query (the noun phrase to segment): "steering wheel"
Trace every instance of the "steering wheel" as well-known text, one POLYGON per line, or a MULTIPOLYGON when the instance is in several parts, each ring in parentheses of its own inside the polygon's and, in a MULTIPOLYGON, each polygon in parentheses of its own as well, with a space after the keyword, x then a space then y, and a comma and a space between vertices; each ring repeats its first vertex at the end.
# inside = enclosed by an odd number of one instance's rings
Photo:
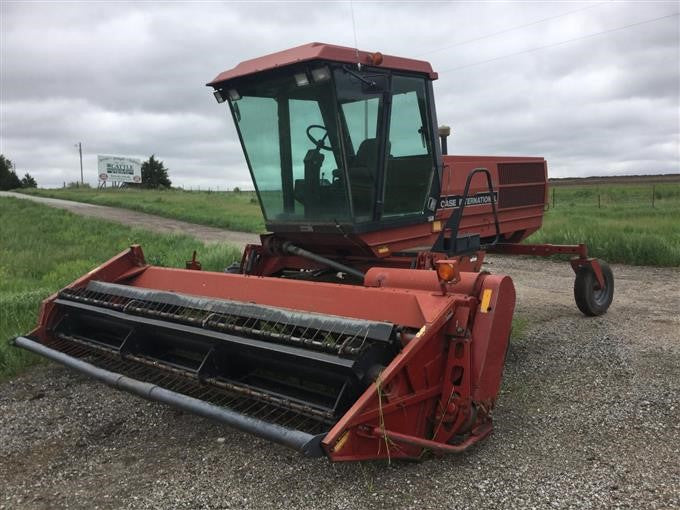
POLYGON ((332 147, 325 144, 325 142, 328 137, 328 131, 326 127, 321 125, 311 125, 307 127, 306 132, 307 136, 311 142, 315 145, 317 149, 323 149, 327 151, 333 151, 332 147), (314 137, 311 133, 311 129, 322 129, 325 133, 323 137, 319 139, 314 138, 314 137))

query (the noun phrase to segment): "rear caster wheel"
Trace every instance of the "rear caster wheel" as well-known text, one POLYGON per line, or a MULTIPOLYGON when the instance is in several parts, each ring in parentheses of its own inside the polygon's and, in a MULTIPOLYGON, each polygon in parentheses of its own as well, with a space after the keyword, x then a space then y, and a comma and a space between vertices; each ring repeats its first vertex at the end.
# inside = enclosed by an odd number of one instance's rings
POLYGON ((240 266, 241 266, 240 262, 234 262, 228 266, 224 271, 225 273, 236 274, 237 274, 241 273, 240 266))
POLYGON ((577 270, 574 286, 574 295, 577 306, 582 313, 588 316, 598 316, 604 314, 608 309, 612 301, 614 292, 614 279, 613 274, 609 266, 603 262, 599 262, 604 280, 604 285, 601 289, 591 266, 582 266, 577 270))

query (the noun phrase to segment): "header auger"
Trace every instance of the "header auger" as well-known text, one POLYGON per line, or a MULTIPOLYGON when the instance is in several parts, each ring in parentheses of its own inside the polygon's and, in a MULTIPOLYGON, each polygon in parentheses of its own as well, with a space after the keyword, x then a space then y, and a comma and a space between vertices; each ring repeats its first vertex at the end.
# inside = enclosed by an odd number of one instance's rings
POLYGON ((492 430, 492 411, 499 390, 515 304, 515 291, 511 278, 481 271, 485 252, 528 255, 573 254, 576 304, 587 316, 605 313, 613 297, 613 276, 607 265, 587 256, 586 247, 519 244, 541 226, 547 193, 547 169, 543 157, 447 156, 444 128, 440 141, 431 82, 438 77, 426 62, 314 43, 241 63, 208 83, 233 117, 268 229, 260 244, 246 246, 240 266, 224 273, 202 271, 195 255, 184 270, 148 266, 139 245, 130 248, 44 301, 37 328, 14 343, 131 393, 162 401, 315 456, 324 454, 334 461, 382 458, 420 458, 424 452, 460 452, 487 436, 492 430))

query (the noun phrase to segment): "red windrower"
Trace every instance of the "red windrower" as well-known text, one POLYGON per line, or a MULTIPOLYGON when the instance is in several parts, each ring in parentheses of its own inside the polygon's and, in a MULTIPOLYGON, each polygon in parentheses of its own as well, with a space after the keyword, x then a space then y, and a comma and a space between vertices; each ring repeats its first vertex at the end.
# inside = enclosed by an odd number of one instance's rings
POLYGON ((125 391, 182 408, 314 456, 325 455, 333 461, 417 458, 428 452, 458 453, 491 434, 493 409, 499 391, 515 305, 515 291, 511 278, 481 270, 486 252, 532 256, 571 254, 576 277, 574 291, 578 308, 587 315, 605 314, 613 297, 613 277, 608 265, 589 257, 585 246, 532 245, 521 242, 541 227, 547 194, 547 165, 541 157, 452 156, 445 154, 449 129, 438 130, 431 82, 437 77, 427 62, 325 44, 313 43, 241 63, 209 82, 219 103, 228 103, 269 230, 258 244, 246 246, 240 264, 222 273, 202 271, 195 251, 183 270, 147 265, 141 247, 133 246, 43 301, 37 328, 14 343, 125 391))

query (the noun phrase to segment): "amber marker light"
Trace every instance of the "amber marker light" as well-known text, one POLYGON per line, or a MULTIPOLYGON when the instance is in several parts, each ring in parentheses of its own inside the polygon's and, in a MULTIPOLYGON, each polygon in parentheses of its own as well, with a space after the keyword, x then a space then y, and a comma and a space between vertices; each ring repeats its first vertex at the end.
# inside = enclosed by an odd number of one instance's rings
POLYGON ((459 274, 456 262, 454 261, 437 261, 437 274, 440 281, 449 283, 451 282, 456 283, 459 279, 459 274))
POLYGON ((370 55, 370 63, 376 66, 382 64, 383 60, 383 55, 379 52, 375 52, 370 55))

